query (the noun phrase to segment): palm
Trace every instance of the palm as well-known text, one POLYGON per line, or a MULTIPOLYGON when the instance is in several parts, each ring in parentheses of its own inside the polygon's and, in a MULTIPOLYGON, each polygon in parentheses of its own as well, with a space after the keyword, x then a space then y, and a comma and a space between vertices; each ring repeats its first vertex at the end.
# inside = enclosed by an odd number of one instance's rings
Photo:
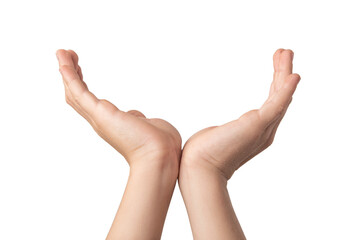
POLYGON ((287 108, 292 100, 292 95, 300 78, 298 74, 292 74, 292 52, 280 49, 274 54, 274 80, 271 86, 269 97, 260 109, 251 110, 240 117, 240 118, 220 126, 207 128, 197 133, 190 138, 185 145, 183 152, 183 158, 187 158, 194 162, 208 163, 222 174, 227 180, 231 177, 235 170, 272 144, 277 128, 286 112, 287 108))
POLYGON ((93 125, 95 131, 126 158, 139 157, 152 155, 156 156, 166 154, 170 151, 175 151, 180 155, 181 142, 181 138, 178 132, 171 124, 164 120, 155 118, 146 118, 142 113, 135 111, 124 112, 119 110, 111 103, 100 99, 99 105, 94 117, 95 120, 98 124, 93 125))
POLYGON ((192 158, 196 161, 199 160, 208 162, 218 170, 228 179, 230 178, 233 172, 246 162, 247 158, 251 155, 255 155, 261 151, 261 146, 264 142, 263 139, 267 137, 266 131, 262 131, 256 127, 256 124, 258 112, 254 110, 245 114, 239 119, 220 126, 207 128, 197 133, 190 138, 185 145, 183 154, 184 158, 192 158))
POLYGON ((149 157, 159 158, 171 154, 176 154, 179 160, 181 149, 181 138, 177 130, 169 123, 161 119, 150 119, 145 117, 141 112, 133 110, 126 112, 120 110, 114 105, 107 100, 97 99, 95 95, 88 90, 87 86, 83 80, 81 69, 78 63, 78 57, 76 53, 72 51, 58 50, 57 55, 60 66, 60 70, 63 76, 66 95, 66 101, 81 115, 87 120, 98 134, 125 157, 130 165, 130 159, 136 158, 149 157))

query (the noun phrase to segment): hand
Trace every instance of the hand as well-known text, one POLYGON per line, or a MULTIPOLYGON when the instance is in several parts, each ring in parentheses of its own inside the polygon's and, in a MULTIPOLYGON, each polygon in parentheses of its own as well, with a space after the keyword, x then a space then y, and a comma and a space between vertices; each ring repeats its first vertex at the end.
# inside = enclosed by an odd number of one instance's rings
POLYGON ((232 206, 229 194, 227 190, 227 181, 238 168, 270 145, 274 138, 277 128, 289 105, 300 78, 298 74, 292 74, 292 67, 293 51, 280 49, 274 55, 274 66, 275 72, 268 99, 259 109, 252 110, 246 113, 239 118, 223 125, 204 129, 192 136, 186 143, 183 150, 179 175, 179 185, 189 217, 194 239, 246 239, 232 206))
POLYGON ((159 163, 161 164, 168 163, 178 167, 181 150, 181 137, 177 130, 169 123, 161 119, 150 119, 145 117, 141 112, 133 110, 126 112, 120 110, 114 105, 107 100, 99 99, 92 93, 89 90, 83 79, 82 71, 78 63, 78 57, 75 51, 59 49, 56 54, 59 62, 60 70, 65 88, 66 102, 71 106, 82 116, 87 120, 98 134, 101 137, 123 155, 128 162, 130 166, 147 161, 152 160, 150 164, 159 163))
POLYGON ((223 125, 204 129, 192 136, 186 143, 184 147, 181 163, 181 168, 188 166, 198 165, 205 166, 221 174, 228 180, 237 169, 242 165, 269 146, 273 142, 276 131, 292 99, 293 94, 300 79, 299 74, 292 74, 292 68, 293 52, 290 50, 278 49, 273 56, 274 68, 274 77, 268 98, 261 108, 249 111, 237 119, 223 125))
POLYGON ((160 119, 148 119, 141 112, 133 110, 126 112, 121 111, 114 105, 106 100, 99 100, 88 88, 84 81, 80 66, 78 64, 78 56, 73 50, 58 50, 57 55, 65 88, 66 102, 88 121, 97 133, 106 141, 125 157, 130 166, 130 172, 127 185, 119 208, 106 239, 160 239, 168 208, 177 179, 181 152, 181 138, 177 130, 169 123, 160 119))

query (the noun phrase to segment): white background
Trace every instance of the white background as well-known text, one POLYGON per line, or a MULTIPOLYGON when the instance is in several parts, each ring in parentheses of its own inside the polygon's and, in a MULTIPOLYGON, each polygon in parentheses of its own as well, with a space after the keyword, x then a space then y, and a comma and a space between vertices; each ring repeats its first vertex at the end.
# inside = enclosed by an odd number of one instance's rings
MULTIPOLYGON (((272 79, 272 56, 277 48, 290 48, 295 52, 294 71, 302 77, 288 112, 280 126, 273 145, 239 169, 229 182, 229 190, 235 210, 248 240, 331 239, 360 239, 360 192, 359 116, 360 16, 356 1, 251 1, 69 1, 4 1, 0 4, 0 239, 8 240, 17 239, 105 239, 125 188, 129 169, 124 159, 95 133, 87 122, 65 103, 64 90, 55 55, 57 48, 72 49, 78 53, 85 80, 90 88, 98 97, 110 100, 122 110, 138 109, 147 116, 164 118, 180 130, 184 142, 195 132, 205 127, 222 124, 238 117, 249 110, 260 107, 267 97, 272 79)), ((193 239, 181 195, 176 187, 163 231, 163 239, 193 239)))

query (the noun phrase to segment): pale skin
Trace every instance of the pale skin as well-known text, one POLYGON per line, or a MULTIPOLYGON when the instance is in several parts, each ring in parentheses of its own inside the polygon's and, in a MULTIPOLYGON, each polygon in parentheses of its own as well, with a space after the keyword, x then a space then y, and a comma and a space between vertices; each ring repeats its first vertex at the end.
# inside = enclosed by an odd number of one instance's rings
POLYGON ((274 70, 273 80, 267 100, 259 109, 252 110, 244 114, 239 118, 223 125, 204 129, 195 134, 187 141, 184 147, 181 162, 179 178, 179 185, 188 213, 194 238, 203 240, 220 239, 246 239, 233 209, 227 189, 227 182, 238 168, 272 144, 277 129, 292 99, 293 95, 301 76, 292 73, 293 52, 290 50, 278 49, 273 56, 274 70))
POLYGON ((61 49, 56 52, 65 88, 66 102, 88 121, 97 133, 123 156, 131 167, 128 181, 124 194, 112 225, 106 239, 160 239, 166 215, 177 178, 189 217, 194 239, 246 239, 232 206, 227 189, 227 182, 238 168, 272 144, 278 126, 285 114, 297 85, 300 80, 300 75, 292 73, 293 51, 278 48, 273 57, 274 67, 274 74, 268 98, 260 108, 249 111, 237 119, 223 125, 204 129, 195 134, 189 139, 181 151, 181 138, 179 132, 169 123, 161 119, 146 118, 141 112, 134 110, 126 112, 120 110, 114 105, 106 100, 99 99, 86 87, 78 60, 78 56, 74 51, 61 49))
POLYGON ((88 121, 97 133, 120 153, 127 161, 130 167, 129 179, 119 208, 107 237, 108 240, 123 239, 160 239, 167 211, 178 175, 181 150, 181 137, 177 130, 169 123, 160 119, 148 119, 141 112, 133 110, 126 112, 120 110, 113 104, 105 100, 99 99, 89 91, 83 79, 81 69, 78 63, 78 56, 73 50, 57 50, 57 55, 65 89, 66 102, 88 121))

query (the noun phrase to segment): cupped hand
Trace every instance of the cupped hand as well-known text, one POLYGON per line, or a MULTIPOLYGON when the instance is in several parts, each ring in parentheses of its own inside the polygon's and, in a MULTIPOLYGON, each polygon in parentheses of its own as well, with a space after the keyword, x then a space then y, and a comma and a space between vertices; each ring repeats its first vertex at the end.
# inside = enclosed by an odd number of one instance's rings
POLYGON ((294 92, 300 79, 300 75, 292 73, 292 68, 293 52, 290 50, 278 49, 273 56, 274 70, 273 82, 272 82, 269 95, 267 99, 260 109, 254 109, 244 114, 240 118, 220 126, 217 126, 204 129, 192 136, 186 143, 184 147, 181 163, 181 169, 184 166, 196 167, 200 165, 208 167, 224 176, 228 180, 236 170, 245 163, 259 153, 271 145, 280 122, 284 116, 291 101, 294 92))
POLYGON ((65 90, 66 102, 88 121, 96 132, 101 137, 125 157, 130 166, 140 163, 141 164, 147 163, 152 164, 157 163, 170 163, 178 167, 181 150, 181 137, 177 130, 169 123, 161 119, 151 118, 146 118, 141 112, 134 110, 126 112, 120 110, 114 105, 108 101, 103 99, 98 99, 93 93, 89 91, 87 86, 83 79, 82 71, 78 63, 78 56, 74 51, 60 49, 56 53, 59 63, 59 69, 62 75, 65 90), (148 159, 152 159, 150 163, 148 159))

